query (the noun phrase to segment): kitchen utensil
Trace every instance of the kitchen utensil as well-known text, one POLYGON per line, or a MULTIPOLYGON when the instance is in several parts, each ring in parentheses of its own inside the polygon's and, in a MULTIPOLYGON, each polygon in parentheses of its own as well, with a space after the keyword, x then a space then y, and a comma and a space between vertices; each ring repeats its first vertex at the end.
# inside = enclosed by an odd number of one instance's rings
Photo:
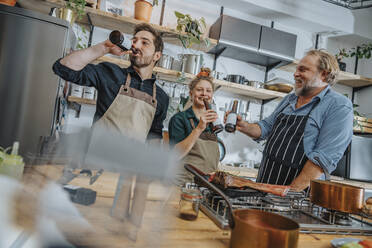
POLYGON ((185 54, 181 55, 183 61, 182 70, 184 72, 194 74, 198 74, 200 70, 203 61, 203 57, 202 55, 190 54, 185 54))
POLYGON ((215 71, 215 70, 211 72, 211 77, 215 78, 216 79, 223 79, 223 73, 221 72, 215 71))
POLYGON ((236 83, 241 84, 248 84, 248 80, 246 80, 244 76, 240 75, 233 74, 229 74, 225 79, 225 80, 236 83))
POLYGON ((359 187, 354 186, 335 182, 320 180, 312 180, 310 188, 310 198, 311 202, 325 208, 348 213, 359 213, 363 207, 364 195, 364 189, 359 187))
POLYGON ((233 210, 231 203, 225 194, 217 187, 208 181, 205 177, 206 175, 192 165, 186 164, 185 169, 193 174, 204 184, 208 185, 208 188, 212 190, 223 198, 228 206, 230 211, 227 211, 229 215, 229 223, 231 230, 230 248, 247 248, 251 247, 260 248, 267 248, 271 247, 282 248, 297 247, 299 230, 299 226, 297 222, 283 216, 277 214, 254 209, 241 209, 233 210))
POLYGON ((249 84, 247 85, 257 88, 264 88, 264 83, 259 81, 249 81, 249 84))
POLYGON ((104 171, 104 169, 100 169, 95 175, 90 178, 90 185, 92 185, 98 178, 99 177, 101 176, 104 171))
POLYGON ((57 182, 62 185, 68 184, 69 182, 79 175, 80 174, 76 174, 72 172, 75 170, 71 168, 66 168, 66 166, 63 170, 63 174, 62 175, 58 180, 57 182))
POLYGON ((173 61, 174 61, 174 58, 169 55, 165 54, 163 54, 159 60, 157 64, 158 67, 161 67, 167 69, 171 69, 173 61))
POLYGON ((293 89, 293 85, 285 83, 277 83, 273 84, 264 84, 264 88, 270 90, 282 92, 286 93, 290 93, 293 89))

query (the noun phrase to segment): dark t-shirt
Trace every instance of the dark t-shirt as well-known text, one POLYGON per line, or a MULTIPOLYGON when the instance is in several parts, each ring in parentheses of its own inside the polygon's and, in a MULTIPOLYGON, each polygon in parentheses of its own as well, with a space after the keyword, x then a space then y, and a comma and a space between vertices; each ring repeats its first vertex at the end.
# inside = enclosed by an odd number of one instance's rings
MULTIPOLYGON (((174 115, 170 120, 168 128, 169 134, 169 143, 172 147, 173 146, 182 141, 189 136, 193 129, 193 128, 190 122, 190 119, 192 119, 194 123, 195 127, 199 124, 199 120, 192 109, 192 107, 191 107, 186 110, 182 112, 180 112, 174 115)), ((209 125, 207 125, 206 129, 202 132, 207 132, 211 133, 212 131, 209 125)))
MULTIPOLYGON (((53 71, 63 79, 73 83, 85 86, 95 87, 98 93, 97 100, 96 111, 94 117, 94 122, 102 117, 114 100, 118 93, 121 85, 125 84, 128 72, 131 76, 131 87, 147 93, 152 96, 153 90, 153 85, 156 80, 154 74, 151 79, 142 80, 136 71, 131 66, 128 68, 122 68, 112 63, 105 62, 95 65, 89 64, 79 71, 73 70, 61 64, 59 59, 53 64, 53 71)), ((158 138, 162 138, 163 121, 166 117, 169 101, 168 95, 157 85, 156 94, 157 103, 156 112, 147 139, 158 138)))

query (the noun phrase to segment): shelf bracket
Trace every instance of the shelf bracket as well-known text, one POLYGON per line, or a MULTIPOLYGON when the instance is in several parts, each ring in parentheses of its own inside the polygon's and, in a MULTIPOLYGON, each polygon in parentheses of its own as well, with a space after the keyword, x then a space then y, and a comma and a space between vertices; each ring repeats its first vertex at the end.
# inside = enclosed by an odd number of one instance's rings
POLYGON ((268 74, 272 69, 276 67, 283 62, 279 61, 271 65, 267 66, 266 65, 265 71, 264 82, 267 82, 268 78, 268 74))
POLYGON ((262 120, 263 114, 263 109, 264 105, 272 101, 273 100, 277 99, 276 96, 275 98, 265 99, 262 100, 261 108, 260 109, 260 120, 262 120))
POLYGON ((217 60, 219 57, 223 52, 226 48, 225 46, 224 48, 223 48, 216 53, 214 57, 213 70, 216 70, 217 60))
POLYGON ((94 29, 94 25, 92 23, 91 18, 89 13, 87 13, 87 15, 90 31, 88 43, 88 47, 90 47, 92 42, 92 40, 94 29))
POLYGON ((162 5, 160 19, 159 25, 162 26, 163 25, 164 13, 165 8, 166 0, 162 0, 162 5))
POLYGON ((358 87, 353 88, 353 93, 356 92, 357 92, 365 88, 367 88, 371 86, 372 85, 368 85, 364 86, 358 87))

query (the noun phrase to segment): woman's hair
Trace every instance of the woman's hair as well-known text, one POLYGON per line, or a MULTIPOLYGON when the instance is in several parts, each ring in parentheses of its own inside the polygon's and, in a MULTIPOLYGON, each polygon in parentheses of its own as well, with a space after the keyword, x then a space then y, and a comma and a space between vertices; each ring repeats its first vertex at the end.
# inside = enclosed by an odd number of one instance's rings
POLYGON ((205 74, 207 73, 202 71, 189 83, 189 88, 191 92, 199 82, 203 80, 208 81, 211 85, 214 92, 214 84, 213 82, 214 78, 209 76, 209 72, 207 77, 205 74))
POLYGON ((339 68, 338 63, 335 57, 327 51, 323 49, 319 49, 319 50, 314 49, 307 52, 306 55, 316 56, 318 59, 318 70, 319 72, 326 71, 327 73, 326 82, 331 85, 335 84, 337 80, 337 76, 339 72, 339 68))

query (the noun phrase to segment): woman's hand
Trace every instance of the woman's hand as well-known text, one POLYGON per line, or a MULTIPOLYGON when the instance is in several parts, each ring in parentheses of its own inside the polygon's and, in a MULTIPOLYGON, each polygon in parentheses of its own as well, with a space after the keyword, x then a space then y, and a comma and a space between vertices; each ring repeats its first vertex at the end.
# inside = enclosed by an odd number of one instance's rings
MULTIPOLYGON (((237 117, 236 130, 240 131, 244 130, 244 129, 246 125, 247 124, 249 124, 245 121, 244 121, 240 115, 237 115, 237 117)), ((224 124, 226 124, 227 117, 228 115, 231 111, 227 111, 224 116, 224 124)))
POLYGON ((217 113, 213 110, 208 110, 204 112, 203 113, 200 117, 199 123, 197 127, 196 128, 200 131, 204 131, 206 128, 208 123, 216 121, 218 117, 217 113))
POLYGON ((120 48, 109 41, 111 40, 107 40, 103 43, 105 48, 106 53, 109 53, 117 56, 121 56, 123 55, 132 53, 132 50, 124 51, 120 48))

